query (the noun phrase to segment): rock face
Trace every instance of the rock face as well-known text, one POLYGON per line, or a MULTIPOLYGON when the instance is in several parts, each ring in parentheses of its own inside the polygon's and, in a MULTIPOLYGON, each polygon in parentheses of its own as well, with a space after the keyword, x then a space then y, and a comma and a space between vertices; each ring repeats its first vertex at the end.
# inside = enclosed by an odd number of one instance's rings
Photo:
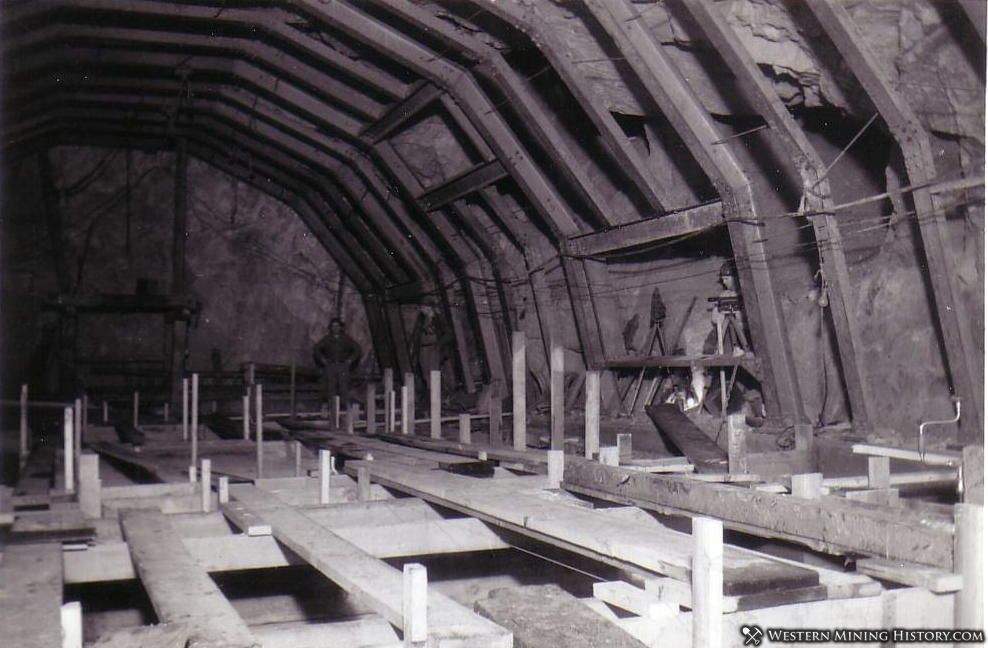
MULTIPOLYGON (((346 320, 348 329, 364 350, 364 367, 375 362, 362 300, 321 245, 314 239, 298 216, 284 204, 194 158, 188 164, 188 212, 186 278, 189 294, 202 304, 202 312, 190 338, 190 368, 212 368, 215 349, 219 349, 222 369, 235 370, 243 361, 311 365, 311 349, 337 312, 346 320)), ((51 159, 56 188, 54 197, 65 228, 64 259, 69 270, 71 290, 80 293, 133 293, 138 279, 151 279, 166 293, 171 279, 173 200, 175 157, 170 153, 149 153, 66 147, 52 150, 51 159), (91 181, 80 183, 93 170, 91 181)), ((4 360, 10 376, 27 371, 31 353, 40 339, 40 301, 58 290, 52 262, 52 248, 41 206, 40 190, 34 164, 23 164, 11 187, 16 194, 5 224, 4 302, 18 304, 18 317, 5 320, 3 339, 19 341, 4 360)), ((164 337, 160 318, 128 315, 83 317, 79 345, 95 360, 157 357, 164 337)))

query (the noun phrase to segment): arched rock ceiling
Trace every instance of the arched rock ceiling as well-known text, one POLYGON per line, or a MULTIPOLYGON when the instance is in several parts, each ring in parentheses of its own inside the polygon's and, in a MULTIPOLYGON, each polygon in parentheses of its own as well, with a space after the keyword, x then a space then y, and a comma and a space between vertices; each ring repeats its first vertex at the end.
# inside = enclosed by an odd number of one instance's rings
MULTIPOLYGON (((184 137, 190 152, 290 203, 363 292, 413 294, 462 274, 473 264, 537 263, 571 238, 647 219, 714 199, 725 191, 719 151, 696 151, 696 132, 656 108, 647 81, 605 28, 597 0, 453 0, 434 2, 395 0, 24 0, 3 2, 4 144, 9 158, 60 142, 168 148, 184 137), (514 252, 505 256, 486 238, 502 235, 514 252)), ((909 83, 903 91, 927 127, 963 137, 981 137, 971 97, 983 97, 983 77, 968 74, 963 52, 946 31, 972 28, 955 20, 971 8, 963 3, 949 16, 923 0, 903 0, 894 10, 882 3, 849 3, 854 19, 867 27, 880 62, 909 83), (963 70, 945 94, 921 90, 944 65, 963 70)), ((805 10, 783 0, 736 0, 716 5, 780 98, 791 105, 832 105, 853 112, 868 104, 841 64, 820 64, 831 46, 805 10)), ((718 53, 692 23, 693 3, 608 0, 640 22, 707 114, 755 116, 718 53)), ((737 129, 720 124, 724 137, 737 129)))

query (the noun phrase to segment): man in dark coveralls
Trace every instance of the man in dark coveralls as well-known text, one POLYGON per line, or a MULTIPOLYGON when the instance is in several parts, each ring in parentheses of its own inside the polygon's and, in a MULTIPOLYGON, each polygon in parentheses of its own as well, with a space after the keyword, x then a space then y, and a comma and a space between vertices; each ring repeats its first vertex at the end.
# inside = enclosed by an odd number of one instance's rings
POLYGON ((351 366, 355 364, 361 355, 361 350, 358 344, 349 336, 345 333, 343 320, 335 317, 329 324, 329 334, 323 337, 316 345, 314 349, 314 358, 316 365, 322 369, 327 404, 332 406, 333 396, 340 396, 340 408, 344 410, 349 406, 349 386, 351 366))

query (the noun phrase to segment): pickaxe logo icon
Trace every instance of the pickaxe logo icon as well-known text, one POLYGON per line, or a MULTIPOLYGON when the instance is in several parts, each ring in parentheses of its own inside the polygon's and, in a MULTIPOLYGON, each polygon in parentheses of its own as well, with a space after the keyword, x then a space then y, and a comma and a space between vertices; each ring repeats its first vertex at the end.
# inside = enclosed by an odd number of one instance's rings
POLYGON ((759 626, 755 625, 750 626, 746 625, 740 628, 741 633, 745 638, 744 645, 747 646, 751 645, 758 646, 762 643, 763 631, 759 626))

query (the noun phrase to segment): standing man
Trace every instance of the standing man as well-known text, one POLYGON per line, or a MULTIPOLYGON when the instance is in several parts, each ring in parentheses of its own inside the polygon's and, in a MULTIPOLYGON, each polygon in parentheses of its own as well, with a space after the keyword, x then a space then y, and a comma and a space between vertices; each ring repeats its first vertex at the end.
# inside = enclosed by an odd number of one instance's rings
POLYGON ((345 333, 343 320, 339 318, 333 318, 329 325, 329 333, 318 342, 314 349, 314 358, 316 365, 322 369, 327 404, 331 406, 334 396, 339 396, 341 410, 346 410, 349 406, 349 386, 351 366, 357 362, 361 355, 361 350, 358 344, 349 336, 345 333))

